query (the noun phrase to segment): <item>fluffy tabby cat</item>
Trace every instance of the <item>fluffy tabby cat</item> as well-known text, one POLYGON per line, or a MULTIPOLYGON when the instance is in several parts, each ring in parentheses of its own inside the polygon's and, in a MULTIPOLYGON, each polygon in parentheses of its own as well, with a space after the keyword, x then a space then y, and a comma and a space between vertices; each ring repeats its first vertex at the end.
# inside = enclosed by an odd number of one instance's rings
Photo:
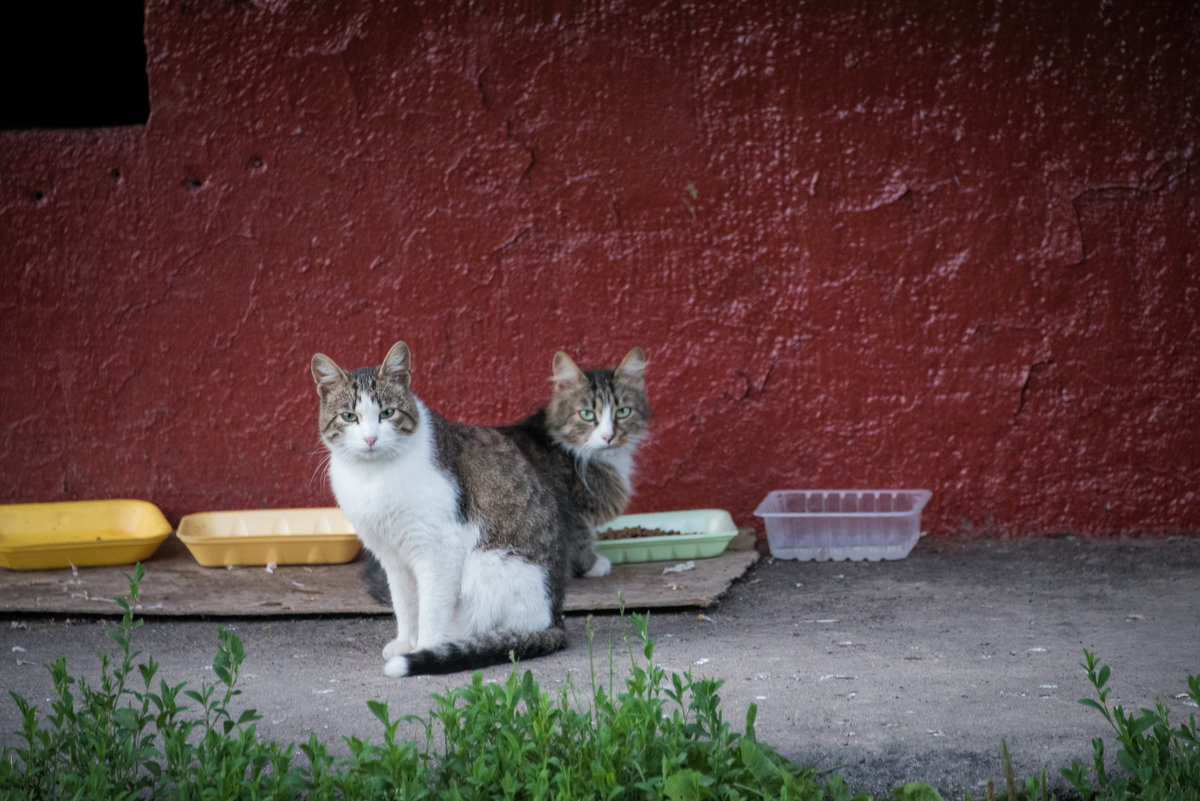
POLYGON ((604 576, 612 565, 593 551, 595 527, 622 513, 630 497, 636 447, 646 434, 650 411, 644 385, 645 356, 641 348, 634 348, 615 370, 582 371, 564 352, 554 354, 553 396, 545 407, 517 425, 495 428, 451 423, 424 405, 411 391, 411 354, 405 342, 393 345, 380 366, 345 371, 324 354, 315 354, 310 364, 320 397, 319 430, 330 455, 329 474, 337 502, 385 573, 397 623, 397 636, 383 650, 386 674, 394 676, 457 671, 508 660, 510 652, 520 660, 547 654, 566 646, 561 614, 565 589, 571 575, 604 576))

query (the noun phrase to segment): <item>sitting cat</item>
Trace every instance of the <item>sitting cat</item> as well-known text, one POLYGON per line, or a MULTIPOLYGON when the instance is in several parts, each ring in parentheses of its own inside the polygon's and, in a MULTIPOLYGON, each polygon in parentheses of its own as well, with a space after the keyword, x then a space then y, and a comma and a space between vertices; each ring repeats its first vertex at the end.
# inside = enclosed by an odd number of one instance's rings
POLYGON ((549 405, 518 425, 493 428, 450 423, 411 394, 411 357, 407 344, 397 342, 379 366, 344 371, 323 353, 314 355, 311 367, 320 397, 319 429, 330 454, 329 473, 336 500, 386 575, 397 622, 397 637, 384 648, 385 674, 396 676, 457 671, 508 660, 510 652, 520 660, 550 653, 565 646, 561 609, 569 576, 607 574, 610 564, 593 551, 594 528, 622 511, 630 497, 634 450, 646 432, 650 413, 643 380, 645 360, 642 350, 635 347, 615 370, 583 372, 561 351, 554 358, 554 390, 549 405))
POLYGON ((634 348, 615 370, 582 371, 564 352, 556 352, 553 363, 554 390, 549 403, 519 424, 498 429, 518 446, 532 464, 563 492, 560 501, 570 567, 575 576, 599 577, 611 571, 609 559, 594 554, 595 529, 623 512, 631 499, 635 451, 648 432, 646 424, 651 416, 644 386, 645 357, 641 348, 634 348))

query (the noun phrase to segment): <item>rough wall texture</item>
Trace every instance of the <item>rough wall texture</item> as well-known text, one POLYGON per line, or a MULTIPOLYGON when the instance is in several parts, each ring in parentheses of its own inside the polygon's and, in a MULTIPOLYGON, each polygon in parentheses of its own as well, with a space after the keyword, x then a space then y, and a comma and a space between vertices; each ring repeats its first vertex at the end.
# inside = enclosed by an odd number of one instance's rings
POLYGON ((145 26, 152 114, 146 127, 0 133, 0 283, 2 502, 136 496, 156 502, 171 516, 212 509, 328 504, 307 361, 317 349, 350 366, 377 362, 396 338, 413 346, 418 394, 452 419, 508 423, 542 403, 555 348, 593 365, 611 364, 636 343, 648 350, 657 433, 645 452, 637 511, 721 505, 742 521, 772 487, 927 487, 935 493, 924 520, 933 532, 1190 532, 1200 529, 1199 59, 1200 12, 1190 3, 809 2, 365 2, 147 2, 145 26))

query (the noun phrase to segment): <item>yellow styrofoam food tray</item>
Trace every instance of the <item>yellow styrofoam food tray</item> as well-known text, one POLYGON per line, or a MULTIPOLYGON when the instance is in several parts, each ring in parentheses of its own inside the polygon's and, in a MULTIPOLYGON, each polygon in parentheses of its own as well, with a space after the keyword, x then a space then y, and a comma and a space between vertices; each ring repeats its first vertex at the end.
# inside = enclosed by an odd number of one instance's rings
POLYGON ((17 570, 32 570, 90 566, 129 564, 148 559, 171 532, 171 526, 156 505, 140 500, 105 500, 30 504, 0 505, 0 566, 17 570))
POLYGON ((707 558, 720 555, 738 531, 729 512, 717 509, 697 509, 680 511, 623 515, 598 528, 598 532, 634 527, 680 532, 676 534, 612 540, 598 540, 595 545, 596 553, 605 556, 614 564, 637 562, 707 558))
POLYGON ((337 564, 352 561, 359 553, 361 545, 352 526, 338 507, 295 509, 209 512, 184 516, 176 534, 202 566, 288 564, 337 564))

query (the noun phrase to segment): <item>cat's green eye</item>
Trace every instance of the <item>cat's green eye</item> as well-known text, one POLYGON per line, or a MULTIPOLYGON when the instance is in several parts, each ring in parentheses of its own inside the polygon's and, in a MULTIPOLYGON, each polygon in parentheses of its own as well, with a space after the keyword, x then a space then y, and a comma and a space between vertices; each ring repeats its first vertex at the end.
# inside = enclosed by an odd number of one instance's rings
POLYGON ((596 418, 595 412, 589 409, 580 410, 579 415, 584 421, 590 422, 594 422, 596 418))
POLYGON ((349 412, 345 412, 341 414, 341 419, 345 422, 350 423, 354 423, 358 421, 358 417, 355 413, 349 412))
POLYGON ((379 417, 380 421, 389 419, 396 414, 396 409, 392 408, 388 408, 381 411, 379 417))
POLYGON ((615 415, 615 419, 622 419, 628 417, 632 413, 632 409, 626 406, 625 407, 621 407, 616 410, 615 415))

